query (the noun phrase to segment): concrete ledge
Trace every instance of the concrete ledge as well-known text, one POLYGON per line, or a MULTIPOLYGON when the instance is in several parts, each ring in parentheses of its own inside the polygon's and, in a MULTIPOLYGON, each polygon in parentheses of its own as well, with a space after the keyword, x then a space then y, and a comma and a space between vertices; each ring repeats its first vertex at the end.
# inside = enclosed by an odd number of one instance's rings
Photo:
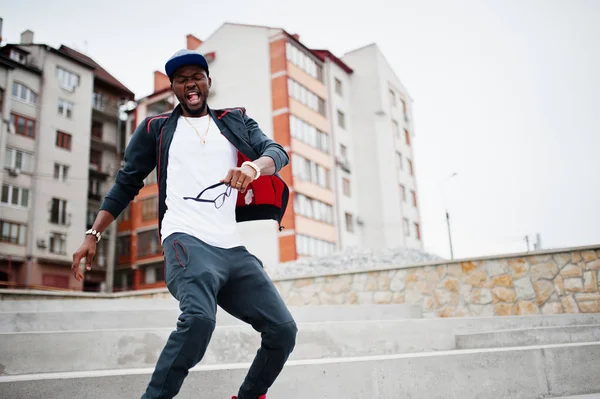
POLYGON ((499 347, 508 347, 532 345, 561 344, 565 343, 594 342, 600 341, 600 324, 593 324, 591 325, 565 326, 555 327, 543 327, 515 329, 456 335, 456 347, 460 349, 469 349, 499 347))
MULTIPOLYGON (((292 399, 310 398, 389 399, 394 398, 461 399, 496 398, 529 399, 600 392, 600 381, 597 374, 597 366, 600 359, 600 343, 479 350, 469 350, 420 354, 297 361, 290 361, 270 391, 270 396, 292 399)), ((84 398, 89 399, 121 398, 126 399, 140 397, 149 380, 152 368, 120 371, 43 374, 0 378, 0 393, 12 399, 84 398)), ((214 367, 196 367, 188 376, 178 397, 182 399, 197 399, 200 391, 207 397, 223 398, 234 395, 248 368, 248 363, 214 367)))
MULTIPOLYGON (((548 325, 561 326, 575 324, 600 324, 600 315, 564 315, 559 317, 547 316, 494 317, 477 319, 460 318, 452 319, 353 320, 349 321, 299 323, 297 345, 291 359, 311 359, 331 357, 394 354, 447 350, 455 349, 455 332, 463 329, 494 330, 511 328, 515 323, 529 328, 548 325)), ((103 369, 153 367, 170 333, 175 328, 176 314, 166 328, 95 329, 74 331, 0 333, 0 351, 5 374, 103 369)), ((220 325, 216 328, 202 364, 218 364, 251 361, 259 345, 259 334, 246 324, 220 325)), ((130 316, 123 316, 124 321, 130 316)))

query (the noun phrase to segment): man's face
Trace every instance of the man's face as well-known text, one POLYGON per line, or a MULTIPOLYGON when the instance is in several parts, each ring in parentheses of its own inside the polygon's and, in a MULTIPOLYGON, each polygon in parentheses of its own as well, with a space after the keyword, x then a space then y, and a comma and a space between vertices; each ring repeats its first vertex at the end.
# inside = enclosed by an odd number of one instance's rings
POLYGON ((204 111, 206 107, 211 81, 205 70, 198 66, 192 65, 187 65, 178 69, 173 76, 172 89, 185 112, 189 116, 200 116, 204 111))

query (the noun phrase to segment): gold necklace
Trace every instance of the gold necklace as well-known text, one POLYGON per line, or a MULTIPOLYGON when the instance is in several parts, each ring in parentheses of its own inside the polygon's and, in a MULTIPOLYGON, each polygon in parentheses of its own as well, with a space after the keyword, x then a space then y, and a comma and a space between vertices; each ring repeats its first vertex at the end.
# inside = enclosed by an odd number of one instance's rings
POLYGON ((206 143, 206 139, 210 125, 211 116, 208 113, 208 122, 205 134, 203 135, 205 136, 200 136, 200 134, 193 124, 189 121, 187 117, 184 116, 185 120, 187 121, 197 134, 200 138, 202 142, 202 144, 205 144, 206 143))

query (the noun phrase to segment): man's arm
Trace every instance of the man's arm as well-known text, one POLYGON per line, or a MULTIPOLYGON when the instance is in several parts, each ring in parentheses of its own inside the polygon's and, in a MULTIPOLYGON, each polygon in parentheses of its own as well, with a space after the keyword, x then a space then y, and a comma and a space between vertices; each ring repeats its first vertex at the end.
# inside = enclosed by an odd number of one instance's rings
POLYGON ((115 181, 111 189, 105 197, 100 209, 109 212, 115 220, 119 215, 136 196, 144 185, 144 180, 148 175, 156 166, 156 142, 151 130, 147 130, 147 119, 145 119, 136 129, 126 149, 124 156, 124 165, 118 172, 116 176, 115 181))
POLYGON ((244 121, 249 134, 250 144, 256 153, 261 157, 253 162, 261 168, 261 174, 263 174, 263 167, 265 175, 270 175, 280 171, 285 166, 289 163, 289 158, 287 153, 282 146, 266 136, 259 126, 257 122, 244 113, 244 121))
MULTIPOLYGON (((154 168, 156 163, 156 145, 152 134, 146 130, 146 119, 136 129, 125 152, 124 165, 118 172, 113 185, 103 202, 92 228, 102 234, 133 199, 144 185, 143 181, 154 168)), ((85 278, 79 269, 79 265, 82 259, 86 257, 86 269, 91 271, 91 264, 96 252, 96 237, 92 235, 83 237, 83 243, 73 255, 73 259, 71 267, 75 278, 80 281, 85 278)))
MULTIPOLYGON (((260 157, 252 162, 260 169, 260 175, 272 175, 278 172, 289 163, 289 159, 288 155, 281 145, 266 136, 254 120, 243 113, 243 119, 249 134, 249 144, 260 157)), ((256 176, 256 170, 247 164, 239 168, 233 168, 221 182, 239 190, 243 194, 248 186, 256 176)))

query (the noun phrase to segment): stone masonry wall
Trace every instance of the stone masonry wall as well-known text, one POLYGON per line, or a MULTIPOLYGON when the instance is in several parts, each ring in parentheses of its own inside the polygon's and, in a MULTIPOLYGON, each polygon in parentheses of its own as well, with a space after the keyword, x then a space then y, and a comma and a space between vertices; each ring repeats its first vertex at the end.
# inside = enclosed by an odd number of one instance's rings
POLYGON ((440 263, 421 266, 403 267, 324 276, 304 277, 274 281, 287 304, 291 306, 322 304, 405 303, 422 305, 424 315, 428 317, 484 316, 574 313, 600 313, 600 248, 595 247, 578 250, 501 258, 440 263))

